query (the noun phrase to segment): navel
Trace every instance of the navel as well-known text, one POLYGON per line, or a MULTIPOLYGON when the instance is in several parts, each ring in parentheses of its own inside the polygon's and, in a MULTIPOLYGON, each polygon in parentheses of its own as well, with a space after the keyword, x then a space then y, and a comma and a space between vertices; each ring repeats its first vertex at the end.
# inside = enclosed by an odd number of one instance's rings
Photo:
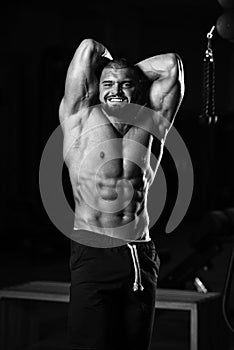
POLYGON ((103 158, 105 157, 105 153, 104 152, 100 152, 100 158, 104 159, 103 158))

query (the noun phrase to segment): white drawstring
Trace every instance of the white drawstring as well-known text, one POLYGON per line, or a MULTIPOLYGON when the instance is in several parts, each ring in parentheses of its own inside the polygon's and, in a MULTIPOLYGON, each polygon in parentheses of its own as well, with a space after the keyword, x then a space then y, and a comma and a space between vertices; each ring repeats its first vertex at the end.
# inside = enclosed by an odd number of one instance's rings
POLYGON ((130 249, 133 262, 135 274, 135 278, 133 286, 133 290, 134 292, 138 290, 139 286, 140 287, 140 291, 143 291, 144 289, 143 285, 141 283, 141 276, 139 260, 136 246, 135 244, 131 245, 132 244, 127 244, 127 245, 130 249))
POLYGON ((133 245, 133 247, 135 254, 137 265, 138 269, 139 281, 138 286, 139 286, 141 291, 145 290, 144 289, 144 288, 141 282, 141 275, 140 266, 138 254, 137 250, 136 245, 133 245))

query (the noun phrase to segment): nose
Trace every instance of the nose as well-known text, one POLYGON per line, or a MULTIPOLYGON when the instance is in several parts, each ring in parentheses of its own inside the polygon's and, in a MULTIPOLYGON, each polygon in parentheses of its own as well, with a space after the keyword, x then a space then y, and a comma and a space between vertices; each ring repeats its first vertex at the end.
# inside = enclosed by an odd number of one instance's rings
POLYGON ((114 84, 114 85, 112 89, 112 93, 116 95, 119 95, 117 94, 122 93, 122 89, 121 84, 118 83, 114 84))

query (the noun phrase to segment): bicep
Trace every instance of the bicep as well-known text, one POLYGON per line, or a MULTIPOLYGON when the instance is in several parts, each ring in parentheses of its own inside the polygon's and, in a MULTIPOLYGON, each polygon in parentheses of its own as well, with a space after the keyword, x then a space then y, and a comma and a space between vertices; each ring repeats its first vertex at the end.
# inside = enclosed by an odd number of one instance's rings
POLYGON ((85 43, 83 41, 75 53, 75 54, 70 64, 67 72, 63 102, 66 107, 67 112, 71 114, 75 112, 80 105, 83 106, 86 104, 89 104, 92 98, 95 94, 95 90, 97 89, 97 83, 94 72, 94 68, 92 64, 91 44, 85 43))
POLYGON ((107 49, 101 44, 91 39, 84 39, 81 43, 76 51, 70 64, 68 70, 65 83, 64 104, 66 107, 67 113, 70 114, 74 113, 81 108, 90 106, 95 104, 98 92, 98 81, 96 75, 96 71, 97 67, 104 63, 104 61, 109 60, 111 56, 107 49))

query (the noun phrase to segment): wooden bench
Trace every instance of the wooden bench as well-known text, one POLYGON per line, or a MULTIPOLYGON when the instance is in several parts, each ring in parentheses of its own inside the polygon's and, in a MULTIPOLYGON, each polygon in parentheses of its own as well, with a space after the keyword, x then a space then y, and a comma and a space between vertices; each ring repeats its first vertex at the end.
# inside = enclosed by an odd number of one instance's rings
MULTIPOLYGON (((10 287, 0 290, 0 349, 7 350, 11 350, 20 349, 20 345, 26 345, 31 344, 38 339, 38 329, 35 318, 33 305, 37 302, 50 302, 69 303, 69 283, 41 281, 37 281, 10 287)), ((190 350, 214 350, 227 349, 227 328, 224 323, 222 315, 221 301, 221 295, 218 293, 208 293, 204 294, 193 291, 175 290, 158 289, 156 297, 156 308, 161 309, 188 311, 190 314, 190 350)))

